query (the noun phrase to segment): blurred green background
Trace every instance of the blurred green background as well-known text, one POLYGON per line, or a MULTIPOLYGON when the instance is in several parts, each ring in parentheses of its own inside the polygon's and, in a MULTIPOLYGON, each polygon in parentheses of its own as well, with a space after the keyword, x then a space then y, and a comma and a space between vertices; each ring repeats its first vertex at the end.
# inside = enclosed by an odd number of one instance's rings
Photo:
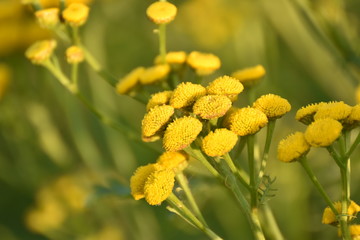
MULTIPOLYGON (((24 56, 25 49, 36 40, 52 37, 50 33, 37 27, 31 9, 14 0, 0 0, 0 240, 39 239, 113 240, 207 239, 201 233, 166 210, 165 206, 151 207, 143 201, 135 201, 125 195, 130 176, 137 167, 157 159, 157 153, 102 124, 43 68, 31 64, 24 56)), ((304 126, 294 120, 295 111, 302 106, 319 101, 341 100, 351 105, 356 104, 355 91, 360 79, 360 0, 171 0, 178 7, 178 16, 167 28, 168 50, 200 51, 214 53, 222 59, 222 68, 208 79, 261 63, 266 67, 267 75, 257 89, 257 96, 267 93, 277 94, 289 100, 293 110, 278 122, 267 173, 276 178, 277 196, 269 201, 285 238, 293 240, 320 239, 337 239, 337 229, 321 224, 322 211, 326 206, 299 165, 279 163, 276 158, 276 145, 281 138, 296 130, 304 130, 304 126)), ((157 37, 153 32, 155 26, 145 17, 145 10, 152 1, 139 1, 93 0, 89 22, 80 30, 84 43, 107 69, 120 78, 136 66, 151 66, 158 51, 157 37)), ((227 192, 213 180, 189 173, 190 184, 210 226, 225 239, 252 239, 248 224, 227 192)), ((105 115, 117 119, 125 119, 131 126, 140 131, 140 123, 145 110, 145 106, 126 96, 120 96, 84 64, 81 68, 80 81, 81 88, 94 105, 105 115)), ((339 172, 324 150, 319 149, 309 152, 310 163, 333 199, 339 199, 339 172)), ((360 203, 359 178, 360 165, 358 157, 354 157, 352 168, 352 199, 360 203)), ((57 2, 43 0, 44 5, 51 6, 57 2)))

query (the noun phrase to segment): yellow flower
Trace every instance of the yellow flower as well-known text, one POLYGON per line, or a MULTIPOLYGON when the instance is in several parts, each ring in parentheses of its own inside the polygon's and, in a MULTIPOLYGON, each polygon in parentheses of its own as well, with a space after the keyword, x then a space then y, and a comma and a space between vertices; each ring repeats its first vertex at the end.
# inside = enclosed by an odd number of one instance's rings
POLYGON ((156 165, 157 164, 149 164, 147 165, 138 167, 130 179, 130 182, 131 194, 136 201, 145 197, 144 192, 144 186, 148 177, 149 177, 151 173, 155 172, 157 170, 156 165))
POLYGON ((285 114, 291 110, 291 106, 289 102, 285 99, 277 95, 272 94, 268 94, 262 96, 256 100, 253 104, 253 108, 259 109, 261 111, 266 114, 266 116, 270 119, 274 119, 282 117, 285 114))
POLYGON ((330 145, 341 135, 342 127, 341 123, 333 119, 329 118, 324 118, 326 119, 322 119, 316 120, 308 126, 305 132, 305 138, 308 143, 312 146, 317 147, 325 147, 330 145))
POLYGON ((254 108, 248 107, 239 109, 238 110, 231 114, 231 116, 229 120, 230 126, 230 130, 234 132, 238 135, 240 136, 244 136, 254 134, 257 132, 268 123, 268 120, 265 114, 259 110, 254 108))
POLYGON ((119 81, 116 86, 116 89, 117 93, 122 94, 127 94, 131 92, 138 83, 140 79, 140 77, 143 73, 145 70, 145 68, 143 67, 137 67, 124 77, 121 79, 119 81))
POLYGON ((344 128, 349 129, 351 129, 355 127, 359 126, 360 122, 360 104, 353 106, 350 115, 343 121, 344 128))
POLYGON ((179 84, 173 92, 173 94, 170 100, 170 105, 177 109, 180 108, 186 107, 191 105, 199 98, 205 95, 206 93, 206 89, 202 86, 198 84, 194 84, 190 82, 181 82, 183 83, 179 84))
POLYGON ((280 161, 287 162, 292 162, 307 154, 310 149, 310 145, 306 142, 304 135, 302 132, 295 132, 279 142, 277 152, 277 156, 280 161))
POLYGON ((343 102, 341 101, 339 102, 331 102, 323 104, 320 105, 315 115, 314 116, 314 120, 322 119, 327 118, 331 118, 335 120, 341 121, 345 119, 350 115, 351 111, 351 107, 343 102))
POLYGON ((147 8, 146 13, 149 19, 155 23, 158 24, 165 24, 170 22, 173 21, 177 13, 177 9, 176 6, 168 2, 162 2, 158 1, 153 3, 147 8))
POLYGON ((25 54, 27 58, 31 60, 33 64, 41 64, 48 60, 51 56, 57 44, 55 40, 42 40, 44 41, 40 41, 36 42, 27 49, 25 54))
POLYGON ((7 88, 11 79, 11 71, 9 67, 7 65, 3 64, 0 63, 0 100, 4 95, 7 88))
POLYGON ((207 53, 203 53, 195 51, 192 51, 188 56, 187 60, 187 64, 196 71, 197 74, 201 76, 205 75, 209 75, 221 67, 221 63, 220 59, 216 56, 212 54, 207 53))
POLYGON ((231 124, 231 120, 236 111, 240 109, 236 107, 231 107, 227 112, 223 118, 221 124, 224 127, 230 129, 231 124))
POLYGON ((86 21, 88 17, 89 13, 89 7, 82 3, 72 3, 64 10, 62 14, 64 19, 68 23, 72 26, 77 27, 83 25, 86 21))
POLYGON ((77 64, 83 61, 84 61, 84 53, 82 49, 80 47, 76 46, 72 46, 66 49, 66 54, 67 62, 70 64, 77 64))
MULTIPOLYGON (((336 217, 330 207, 326 207, 324 210, 322 219, 322 223, 325 224, 335 224, 335 226, 338 222, 337 215, 336 217)), ((349 206, 348 207, 348 216, 349 214, 348 220, 350 220, 354 218, 356 214, 360 211, 360 206, 358 205, 353 201, 351 201, 349 206)), ((334 202, 334 206, 340 215, 341 213, 342 207, 341 202, 334 202)))
POLYGON ((57 8, 47 8, 49 9, 44 9, 36 11, 35 14, 36 17, 40 25, 45 28, 53 28, 60 22, 59 15, 59 9, 57 8))
POLYGON ((238 136, 233 132, 225 128, 220 128, 222 129, 217 129, 213 132, 211 132, 206 136, 203 138, 202 143, 202 149, 205 153, 207 155, 213 157, 221 156, 226 154, 226 153, 230 152, 235 145, 238 139, 238 136))
POLYGON ((151 95, 151 97, 148 102, 146 108, 147 112, 148 111, 152 108, 156 106, 161 105, 168 104, 172 95, 173 92, 171 91, 163 91, 151 95))
POLYGON ((200 98, 196 101, 193 107, 193 113, 194 113, 204 119, 209 119, 218 118, 224 116, 229 109, 231 108, 232 104, 231 100, 227 97, 222 95, 208 95, 200 98))
POLYGON ((146 113, 142 121, 142 133, 143 137, 147 138, 152 136, 154 135, 164 127, 169 121, 174 113, 174 108, 168 105, 164 105, 160 106, 156 106, 151 109, 148 113, 146 113))
MULTIPOLYGON (((175 51, 171 52, 168 52, 165 57, 165 63, 172 65, 170 66, 175 66, 184 64, 186 60, 187 56, 187 54, 183 51, 175 51)), ((155 58, 154 63, 157 64, 161 64, 163 63, 160 55, 159 55, 155 58)))
POLYGON ((310 104, 306 106, 299 109, 296 113, 295 119, 305 124, 306 125, 308 125, 314 121, 314 116, 317 111, 318 111, 319 107, 327 103, 321 102, 319 103, 310 104))
POLYGON ((173 122, 169 124, 165 131, 163 142, 163 145, 166 151, 178 151, 183 149, 192 143, 196 138, 202 129, 202 123, 197 119, 193 117, 183 117, 177 119, 173 122))
POLYGON ((358 224, 354 224, 349 226, 350 234, 352 238, 352 240, 359 240, 360 238, 360 225, 358 224))
POLYGON ((244 86, 249 87, 250 87, 256 84, 264 76, 266 72, 263 66, 262 65, 258 65, 256 66, 247 68, 236 71, 231 74, 231 76, 239 80, 244 86))
POLYGON ((174 171, 175 172, 181 171, 186 168, 188 164, 187 159, 188 159, 188 155, 186 153, 179 151, 175 151, 177 152, 165 152, 158 157, 157 162, 160 168, 169 169, 174 171))
POLYGON ((170 66, 167 64, 163 64, 159 65, 156 65, 152 67, 147 68, 141 75, 140 78, 140 82, 145 85, 152 84, 165 79, 168 75, 170 71, 170 66))
POLYGON ((158 170, 151 173, 148 177, 146 181, 144 186, 144 190, 145 200, 151 205, 160 205, 172 192, 172 190, 174 186, 175 179, 175 175, 174 171, 166 169, 162 170, 158 170))
POLYGON ((237 79, 227 76, 223 76, 218 78, 211 82, 210 83, 206 89, 207 89, 208 94, 219 95, 223 95, 227 96, 233 101, 237 100, 237 95, 243 91, 244 87, 237 79))

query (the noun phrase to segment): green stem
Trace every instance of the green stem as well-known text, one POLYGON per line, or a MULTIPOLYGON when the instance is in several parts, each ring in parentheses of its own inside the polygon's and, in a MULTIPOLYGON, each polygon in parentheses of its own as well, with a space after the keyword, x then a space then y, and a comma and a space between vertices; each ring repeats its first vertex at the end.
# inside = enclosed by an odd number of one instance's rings
POLYGON ((77 88, 78 86, 78 65, 79 64, 76 63, 72 64, 71 69, 72 67, 71 76, 72 82, 77 88))
POLYGON ((263 155, 261 162, 260 167, 258 178, 258 183, 259 185, 262 181, 262 178, 264 175, 265 168, 267 164, 267 160, 268 160, 271 143, 274 130, 276 122, 276 118, 275 120, 270 120, 267 126, 267 132, 265 144, 264 148, 263 155))
POLYGON ((159 33, 158 31, 159 37, 159 51, 162 63, 166 63, 166 24, 160 24, 159 27, 159 33))
POLYGON ((76 94, 78 91, 77 87, 73 84, 71 82, 63 73, 60 69, 51 62, 49 61, 48 61, 43 64, 56 78, 57 78, 62 85, 68 89, 71 93, 76 94))
POLYGON ((72 28, 71 26, 72 32, 72 44, 78 46, 82 45, 81 44, 79 34, 79 27, 77 27, 73 26, 72 28))
POLYGON ((238 169, 234 164, 229 154, 228 153, 223 156, 223 157, 226 163, 227 163, 231 170, 234 175, 237 176, 238 179, 242 184, 244 186, 250 191, 251 189, 249 185, 249 177, 245 171, 241 169, 238 169))
POLYGON ((360 141, 360 132, 359 132, 356 138, 348 151, 346 152, 345 157, 345 158, 349 158, 358 145, 359 145, 360 141))
POLYGON ((246 145, 246 137, 240 137, 240 140, 236 146, 235 149, 233 156, 236 161, 235 160, 235 164, 236 164, 239 169, 241 164, 239 163, 240 161, 240 156, 242 152, 246 145))
POLYGON ((265 203, 261 205, 260 210, 260 216, 263 223, 263 229, 267 237, 272 240, 284 240, 284 238, 281 232, 273 214, 271 209, 267 203, 265 203))
POLYGON ((250 135, 246 137, 247 139, 247 149, 248 155, 249 173, 250 179, 251 197, 251 207, 253 208, 257 208, 257 192, 256 173, 255 165, 254 152, 254 135, 250 135))
POLYGON ((334 148, 334 147, 335 146, 331 145, 325 148, 327 149, 327 150, 332 157, 335 161, 337 165, 341 168, 345 167, 344 166, 343 162, 342 162, 341 158, 338 154, 334 148))

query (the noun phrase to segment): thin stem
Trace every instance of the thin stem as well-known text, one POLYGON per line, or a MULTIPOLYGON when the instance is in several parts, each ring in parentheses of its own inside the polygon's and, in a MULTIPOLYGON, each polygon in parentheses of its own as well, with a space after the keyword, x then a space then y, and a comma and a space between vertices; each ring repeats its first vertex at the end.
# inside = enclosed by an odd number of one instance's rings
POLYGON ((274 130, 275 129, 276 119, 274 120, 270 120, 267 126, 267 132, 265 144, 264 148, 263 155, 261 162, 260 167, 258 178, 258 183, 259 185, 262 181, 262 178, 264 175, 265 168, 267 164, 267 160, 268 160, 271 143, 274 130))
POLYGON ((59 68, 55 66, 52 62, 48 61, 44 63, 44 65, 59 81, 63 86, 67 88, 70 92, 74 94, 78 91, 77 87, 73 84, 71 82, 63 73, 59 68))
POLYGON ((263 204, 262 204, 260 208, 260 215, 261 219, 264 224, 262 225, 266 236, 270 239, 273 240, 284 240, 284 238, 281 232, 273 214, 271 210, 271 209, 267 203, 263 204))
POLYGON ((234 164, 229 154, 228 153, 223 156, 225 161, 228 165, 235 176, 237 176, 238 180, 250 191, 251 189, 249 185, 249 177, 247 173, 243 170, 242 169, 238 169, 234 164))
POLYGON ((235 163, 236 164, 239 169, 240 167, 240 162, 239 164, 240 156, 241 154, 246 145, 247 141, 246 142, 246 137, 241 137, 239 142, 238 143, 235 148, 235 153, 233 155, 234 159, 236 160, 235 163))
POLYGON ((345 157, 345 158, 349 158, 358 145, 359 145, 360 141, 360 132, 359 132, 356 138, 348 151, 346 152, 345 157))
POLYGON ((329 145, 331 146, 326 147, 327 150, 332 157, 335 161, 337 165, 341 168, 344 168, 344 165, 341 159, 341 158, 336 151, 333 145, 329 145))
POLYGON ((159 37, 159 51, 162 64, 166 62, 166 24, 160 24, 159 27, 158 31, 159 37))
POLYGON ((71 69, 72 67, 71 76, 72 82, 77 88, 78 86, 78 65, 79 64, 76 63, 72 64, 71 69))
POLYGON ((257 190, 256 177, 255 179, 256 173, 255 165, 254 152, 254 135, 250 135, 248 136, 247 137, 247 150, 248 154, 249 174, 250 178, 251 198, 251 207, 253 208, 257 208, 257 190))
POLYGON ((80 41, 79 32, 79 28, 74 26, 72 28, 71 26, 72 32, 72 44, 75 45, 80 46, 81 42, 80 41))

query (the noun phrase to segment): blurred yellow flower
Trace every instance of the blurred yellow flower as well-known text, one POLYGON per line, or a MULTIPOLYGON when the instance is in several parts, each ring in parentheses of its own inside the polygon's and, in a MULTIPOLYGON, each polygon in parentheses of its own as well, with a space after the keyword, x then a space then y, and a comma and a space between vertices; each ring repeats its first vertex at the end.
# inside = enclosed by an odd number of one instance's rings
POLYGON ((157 169, 155 164, 149 164, 147 165, 138 167, 133 174, 130 179, 130 184, 131 194, 135 200, 139 200, 145 197, 144 192, 144 186, 147 179, 152 172, 156 171, 156 169, 157 169))
POLYGON ((77 64, 83 61, 84 61, 84 53, 82 49, 80 47, 76 46, 72 46, 66 49, 66 58, 68 63, 71 64, 77 64))
POLYGON ((152 21, 157 24, 165 24, 170 22, 173 21, 177 13, 177 9, 176 6, 168 2, 163 1, 159 1, 153 3, 147 8, 146 13, 149 19, 152 21))
POLYGON ((284 115, 291 110, 291 106, 289 102, 285 99, 277 95, 272 94, 268 94, 262 96, 256 100, 253 104, 253 108, 259 109, 261 111, 266 114, 266 116, 270 119, 274 119, 282 117, 284 115))
POLYGON ((238 136, 233 132, 225 128, 221 128, 211 132, 206 136, 203 138, 201 147, 205 154, 212 157, 222 156, 231 151, 235 145, 238 139, 238 136))
MULTIPOLYGON (((330 207, 326 207, 324 210, 322 219, 322 223, 325 224, 334 224, 336 225, 338 223, 338 219, 333 212, 330 207)), ((348 219, 350 220, 354 218, 359 211, 360 213, 360 206, 358 205, 353 201, 351 201, 349 207, 348 205, 348 210, 347 214, 349 215, 348 219)), ((337 201, 339 202, 334 202, 334 206, 340 215, 342 207, 341 202, 337 201)))
POLYGON ((355 127, 359 126, 360 122, 360 104, 358 104, 352 107, 350 115, 343 121, 344 128, 349 129, 351 129, 355 127))
POLYGON ((177 109, 180 108, 186 107, 191 105, 199 98, 205 95, 206 93, 206 89, 202 86, 198 84, 194 84, 190 82, 181 82, 183 83, 179 84, 173 92, 172 96, 170 99, 170 105, 177 109))
MULTIPOLYGON (((186 62, 187 56, 186 52, 182 51, 176 51, 171 52, 168 52, 165 57, 165 63, 169 64, 174 70, 176 70, 182 65, 186 62)), ((154 63, 157 64, 163 64, 162 59, 160 55, 159 55, 155 58, 154 63)))
POLYGON ((184 170, 187 166, 188 165, 187 158, 188 160, 188 155, 184 152, 180 151, 176 151, 174 152, 165 152, 158 157, 157 162, 160 168, 168 169, 173 170, 176 174, 176 172, 184 170))
POLYGON ((171 97, 173 92, 171 91, 164 91, 160 92, 157 93, 153 94, 152 94, 146 106, 146 110, 148 111, 152 108, 159 105, 164 105, 169 103, 171 97))
POLYGON ((317 147, 325 147, 330 145, 341 135, 342 127, 341 123, 336 120, 329 118, 324 118, 326 119, 322 119, 316 120, 308 126, 305 132, 305 138, 308 143, 312 146, 317 147))
POLYGON ((349 226, 350 234, 352 238, 352 240, 359 240, 360 238, 360 225, 358 224, 354 224, 349 226))
POLYGON ((222 95, 207 95, 197 99, 193 107, 193 113, 194 113, 199 116, 203 119, 209 119, 218 118, 224 116, 229 109, 231 108, 232 104, 231 100, 226 96, 222 95))
POLYGON ((300 132, 295 132, 279 142, 277 150, 277 156, 280 161, 287 162, 291 162, 295 161, 303 156, 307 154, 310 149, 310 146, 305 139, 304 133, 300 132))
POLYGON ((146 113, 142 121, 142 133, 143 137, 147 138, 152 136, 154 135, 163 128, 169 122, 171 118, 174 113, 174 109, 172 106, 166 105, 162 105, 160 106, 156 106, 151 109, 148 113, 146 113))
POLYGON ((250 87, 256 84, 260 79, 264 77, 266 72, 263 66, 261 65, 256 65, 256 66, 243 69, 236 71, 231 74, 231 76, 237 79, 246 87, 250 87))
POLYGON ((102 228, 95 233, 85 237, 86 238, 81 238, 81 240, 123 240, 125 239, 124 235, 120 229, 119 226, 111 225, 108 224, 102 228))
POLYGON ((338 102, 331 102, 323 104, 320 105, 317 111, 314 116, 314 120, 322 119, 327 118, 331 118, 335 120, 341 121, 345 119, 350 115, 351 111, 351 107, 342 101, 338 102))
POLYGON ((215 95, 224 95, 228 97, 233 101, 237 100, 237 95, 241 93, 242 92, 244 88, 242 84, 236 79, 228 76, 223 76, 215 79, 214 81, 210 82, 206 89, 208 94, 215 95))
POLYGON ((195 51, 192 51, 188 56, 187 60, 187 64, 196 71, 197 74, 201 76, 205 75, 209 75, 221 67, 221 63, 220 59, 216 56, 212 54, 208 53, 203 53, 195 51))
POLYGON ((143 67, 138 67, 134 69, 124 77, 120 79, 116 86, 116 89, 117 93, 122 94, 127 94, 131 92, 138 83, 140 81, 140 77, 143 73, 145 70, 145 68, 143 67))
POLYGON ((8 65, 0 63, 0 101, 4 95, 9 84, 11 80, 11 70, 9 66, 8 68, 8 65))
POLYGON ((57 8, 49 8, 45 9, 39 10, 35 12, 35 15, 40 25, 41 26, 45 28, 49 28, 49 29, 53 28, 60 22, 59 13, 59 9, 57 8))
POLYGON ((242 108, 237 110, 233 113, 231 115, 229 120, 230 126, 230 130, 240 136, 244 136, 254 134, 257 132, 268 123, 268 120, 265 114, 261 111, 257 109, 249 107, 245 107, 247 108, 242 108))
POLYGON ((90 10, 88 6, 82 3, 71 3, 62 13, 62 15, 66 22, 70 24, 72 26, 77 27, 83 25, 86 21, 88 17, 89 13, 90 10))
POLYGON ((167 64, 160 64, 162 65, 157 65, 147 68, 140 76, 140 82, 145 85, 152 84, 165 79, 168 75, 170 71, 170 66, 167 64))
POLYGON ((295 119, 305 124, 306 125, 308 125, 314 121, 314 116, 317 111, 321 105, 326 104, 323 102, 319 102, 321 103, 316 103, 310 104, 304 107, 302 107, 296 112, 295 119))
POLYGON ((57 44, 55 40, 42 40, 44 41, 39 41, 30 46, 26 51, 25 56, 29 59, 35 64, 41 64, 48 60, 51 56, 57 44))
POLYGON ((151 205, 160 205, 172 192, 172 190, 174 186, 175 178, 175 174, 173 170, 163 169, 165 170, 158 170, 151 173, 148 177, 146 181, 144 186, 144 190, 145 200, 151 205))

